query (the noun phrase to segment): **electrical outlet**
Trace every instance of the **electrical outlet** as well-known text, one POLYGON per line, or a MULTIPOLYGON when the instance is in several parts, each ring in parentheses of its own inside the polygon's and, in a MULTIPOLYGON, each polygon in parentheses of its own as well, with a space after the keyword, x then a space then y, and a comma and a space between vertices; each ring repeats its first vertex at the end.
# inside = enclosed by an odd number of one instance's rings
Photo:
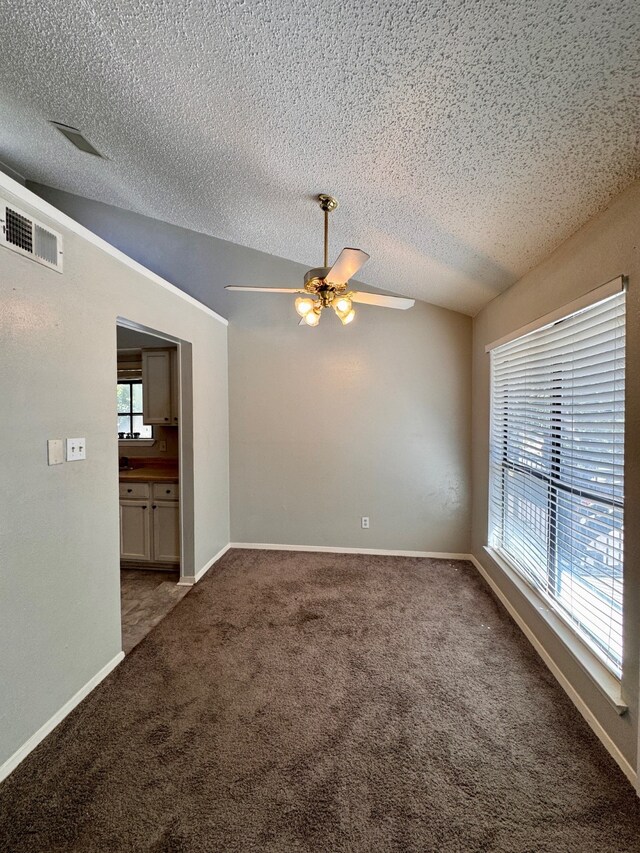
POLYGON ((66 457, 67 461, 77 461, 86 459, 86 443, 85 438, 66 438, 66 457))
POLYGON ((369 529, 370 526, 369 521, 369 517, 362 517, 361 520, 361 525, 362 529, 369 529))

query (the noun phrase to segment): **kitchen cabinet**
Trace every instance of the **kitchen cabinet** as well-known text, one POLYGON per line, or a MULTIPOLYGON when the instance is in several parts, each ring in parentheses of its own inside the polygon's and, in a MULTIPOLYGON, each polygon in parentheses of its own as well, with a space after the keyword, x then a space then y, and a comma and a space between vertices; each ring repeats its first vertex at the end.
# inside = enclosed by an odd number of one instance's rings
POLYGON ((120 552, 121 560, 139 563, 170 563, 175 564, 180 562, 180 510, 178 485, 174 483, 155 482, 151 483, 140 483, 120 482, 120 552))
POLYGON ((120 500, 120 554, 122 560, 141 560, 148 561, 152 559, 151 544, 152 546, 151 525, 152 512, 148 500, 120 500))
POLYGON ((174 501, 155 501, 152 505, 153 547, 153 559, 159 562, 179 562, 180 556, 179 511, 179 504, 174 501))
POLYGON ((126 483, 120 483, 119 490, 120 498, 128 500, 141 499, 148 499, 151 493, 149 483, 141 483, 130 482, 126 483))
POLYGON ((177 367, 172 366, 178 356, 172 357, 172 352, 178 351, 166 349, 142 349, 143 421, 146 424, 170 425, 178 423, 177 412, 177 403, 173 403, 173 398, 179 398, 177 386, 177 367))
POLYGON ((179 485, 176 483, 164 483, 156 482, 151 485, 151 493, 154 501, 177 501, 179 498, 179 485))

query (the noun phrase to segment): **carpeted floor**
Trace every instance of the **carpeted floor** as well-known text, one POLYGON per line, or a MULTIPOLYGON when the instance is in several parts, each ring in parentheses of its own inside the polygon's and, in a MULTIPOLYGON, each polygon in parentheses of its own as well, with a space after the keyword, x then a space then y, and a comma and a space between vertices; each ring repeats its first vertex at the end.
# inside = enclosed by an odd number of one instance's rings
POLYGON ((640 805, 634 791, 520 633, 486 589, 473 567, 466 563, 420 559, 238 550, 229 552, 216 567, 0 787, 0 850, 9 853, 94 853, 208 853, 318 851, 361 853, 476 853, 588 853, 640 851, 640 805))

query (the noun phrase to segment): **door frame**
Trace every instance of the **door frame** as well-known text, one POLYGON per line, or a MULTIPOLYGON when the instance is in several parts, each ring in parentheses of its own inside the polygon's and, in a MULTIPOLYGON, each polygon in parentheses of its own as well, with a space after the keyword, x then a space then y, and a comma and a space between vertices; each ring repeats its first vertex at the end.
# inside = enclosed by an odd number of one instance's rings
MULTIPOLYGON (((180 585, 192 585, 195 581, 195 526, 194 481, 193 424, 193 392, 192 343, 169 333, 149 327, 118 315, 116 319, 116 326, 140 332, 158 338, 159 345, 164 342, 177 345, 177 355, 179 398, 179 478, 180 496, 179 500, 180 522, 180 585)), ((117 370, 117 339, 114 356, 117 370)))

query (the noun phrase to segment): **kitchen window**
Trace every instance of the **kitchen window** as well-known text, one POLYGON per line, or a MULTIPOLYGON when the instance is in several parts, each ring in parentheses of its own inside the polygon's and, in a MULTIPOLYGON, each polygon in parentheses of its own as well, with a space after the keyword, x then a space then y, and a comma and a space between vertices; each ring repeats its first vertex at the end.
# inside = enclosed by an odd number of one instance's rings
POLYGON ((491 401, 489 546, 542 597, 618 678, 622 672, 625 350, 625 294, 618 285, 617 293, 491 349, 491 401))
POLYGON ((153 439, 153 427, 143 423, 143 388, 141 380, 124 380, 117 383, 117 428, 119 439, 133 440, 138 439, 153 439))

